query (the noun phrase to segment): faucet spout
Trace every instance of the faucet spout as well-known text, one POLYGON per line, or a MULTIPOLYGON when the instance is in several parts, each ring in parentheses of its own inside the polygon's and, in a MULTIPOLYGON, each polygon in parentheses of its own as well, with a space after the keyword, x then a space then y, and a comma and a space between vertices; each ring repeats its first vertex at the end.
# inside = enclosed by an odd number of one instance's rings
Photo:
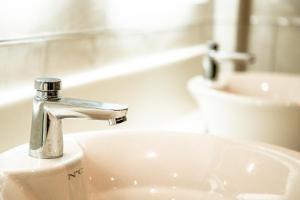
POLYGON ((208 45, 208 51, 206 57, 205 55, 202 62, 203 72, 204 78, 208 80, 213 81, 217 80, 220 69, 219 68, 221 63, 225 61, 230 61, 236 63, 241 63, 250 64, 254 63, 255 59, 254 55, 250 54, 251 53, 233 52, 227 52, 219 51, 219 47, 217 43, 213 42, 209 42, 208 45))
POLYGON ((60 100, 53 102, 49 102, 45 107, 48 111, 50 113, 58 119, 73 118, 83 118, 95 120, 113 120, 113 119, 126 117, 127 110, 128 110, 127 106, 123 105, 108 103, 99 102, 86 100, 67 98, 61 98, 60 100))
POLYGON ((108 120, 110 125, 118 124, 126 121, 126 118, 128 107, 124 105, 112 104, 86 100, 67 98, 63 98, 59 97, 58 92, 60 88, 60 79, 47 79, 43 78, 41 79, 37 79, 35 85, 37 90, 37 94, 33 101, 33 108, 29 155, 36 158, 55 158, 63 156, 63 148, 62 119, 69 118, 83 118, 95 120, 108 120))
POLYGON ((248 53, 234 52, 221 52, 211 51, 210 53, 209 51, 209 56, 214 59, 218 61, 219 62, 228 61, 236 61, 236 62, 240 61, 251 64, 253 63, 255 59, 253 54, 248 53))

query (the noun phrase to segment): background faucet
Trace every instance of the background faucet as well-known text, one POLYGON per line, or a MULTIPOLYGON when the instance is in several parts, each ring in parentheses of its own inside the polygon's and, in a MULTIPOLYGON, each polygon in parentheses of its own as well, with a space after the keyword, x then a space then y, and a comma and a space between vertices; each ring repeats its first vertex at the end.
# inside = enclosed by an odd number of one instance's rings
POLYGON ((126 115, 128 110, 128 106, 106 103, 77 99, 65 98, 59 97, 59 91, 61 88, 61 80, 54 78, 37 78, 35 82, 36 95, 33 100, 32 124, 31 129, 30 146, 29 155, 36 158, 55 158, 63 156, 63 144, 62 123, 62 119, 67 118, 83 118, 101 120, 108 120, 110 125, 118 124, 126 121, 126 115))
POLYGON ((205 79, 212 80, 216 80, 218 76, 220 64, 225 61, 231 61, 237 63, 238 63, 242 62, 246 64, 250 64, 254 62, 254 57, 253 55, 248 53, 234 52, 227 52, 219 51, 219 47, 217 43, 215 42, 210 42, 212 41, 208 42, 208 50, 207 55, 203 58, 202 62, 203 70, 203 75, 205 79))

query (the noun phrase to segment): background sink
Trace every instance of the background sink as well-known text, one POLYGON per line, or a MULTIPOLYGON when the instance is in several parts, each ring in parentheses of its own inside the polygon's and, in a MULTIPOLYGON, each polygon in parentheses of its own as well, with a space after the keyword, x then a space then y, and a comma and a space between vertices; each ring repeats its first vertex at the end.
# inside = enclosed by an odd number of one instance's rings
POLYGON ((300 151, 300 125, 299 121, 300 117, 300 96, 298 91, 300 90, 300 77, 294 75, 270 73, 254 73, 248 72, 246 73, 235 73, 214 84, 210 84, 205 81, 199 76, 192 78, 188 83, 189 90, 195 98, 200 107, 202 113, 207 127, 208 132, 219 135, 231 137, 262 141, 279 145, 300 151))
POLYGON ((78 200, 86 199, 93 200, 114 199, 130 200, 147 199, 190 200, 196 199, 223 200, 242 200, 281 199, 295 200, 300 198, 299 188, 300 184, 300 157, 298 153, 276 147, 259 144, 251 144, 232 141, 213 136, 184 132, 107 131, 69 135, 65 141, 65 156, 59 159, 49 160, 39 160, 27 157, 26 145, 16 148, 4 153, 0 156, 1 178, 0 191, 4 200, 16 199, 21 200, 48 200, 52 199, 59 200, 78 200))

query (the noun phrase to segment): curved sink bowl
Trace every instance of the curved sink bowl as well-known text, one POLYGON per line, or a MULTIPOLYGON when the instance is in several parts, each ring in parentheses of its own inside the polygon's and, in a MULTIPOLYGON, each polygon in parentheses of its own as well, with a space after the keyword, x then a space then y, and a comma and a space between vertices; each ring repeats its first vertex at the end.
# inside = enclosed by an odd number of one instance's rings
POLYGON ((208 132, 219 135, 231 137, 262 141, 279 145, 296 150, 300 151, 300 92, 300 77, 293 75, 270 73, 258 73, 249 72, 245 73, 235 73, 225 78, 218 83, 209 83, 198 76, 191 79, 188 83, 188 88, 198 103, 204 116, 205 121, 208 132))
POLYGON ((269 145, 244 143, 220 138, 214 136, 183 132, 103 131, 99 132, 68 135, 65 140, 65 153, 63 158, 48 160, 39 160, 27 157, 27 145, 20 146, 2 154, 0 158, 0 200, 6 200, 90 200, 190 200, 291 200, 300 199, 300 154, 298 153, 269 145))

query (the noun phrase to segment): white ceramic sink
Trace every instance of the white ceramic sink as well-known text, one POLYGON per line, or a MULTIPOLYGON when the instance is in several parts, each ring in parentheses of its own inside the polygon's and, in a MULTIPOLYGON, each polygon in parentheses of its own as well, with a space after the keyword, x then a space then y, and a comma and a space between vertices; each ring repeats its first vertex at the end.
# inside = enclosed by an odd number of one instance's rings
POLYGON ((243 200, 293 200, 300 199, 300 154, 298 153, 269 145, 244 143, 223 139, 210 135, 206 135, 184 132, 164 132, 154 131, 150 132, 138 131, 104 131, 100 132, 76 134, 65 137, 65 153, 62 158, 49 160, 38 160, 27 156, 27 145, 20 146, 4 153, 0 156, 0 200, 121 200, 243 200))
POLYGON ((203 80, 201 76, 194 77, 188 83, 188 87, 190 91, 195 98, 199 105, 204 117, 208 132, 219 135, 231 137, 262 141, 279 145, 300 151, 300 76, 275 73, 261 73, 247 72, 245 73, 235 73, 225 78, 218 82, 213 84, 203 80))

